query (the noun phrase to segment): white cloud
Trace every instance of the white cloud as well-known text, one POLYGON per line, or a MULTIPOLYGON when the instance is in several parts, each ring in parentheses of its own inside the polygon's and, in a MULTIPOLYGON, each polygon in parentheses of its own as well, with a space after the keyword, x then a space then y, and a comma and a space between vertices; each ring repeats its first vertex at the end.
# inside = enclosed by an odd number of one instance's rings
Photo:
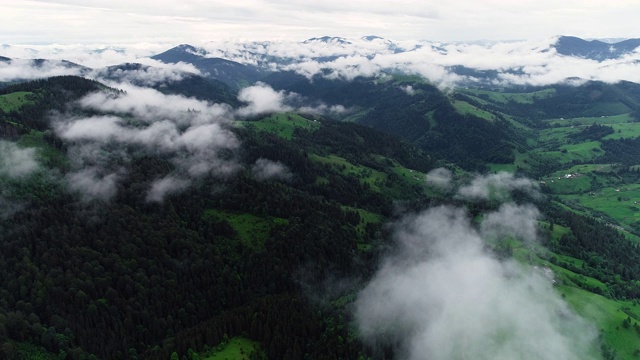
POLYGON ((17 80, 30 80, 65 75, 76 75, 80 76, 84 71, 82 68, 70 66, 67 64, 57 61, 44 60, 40 62, 35 62, 31 60, 13 59, 7 62, 0 61, 0 82, 5 82, 17 80))
POLYGON ((452 178, 453 180, 453 175, 451 171, 445 168, 437 168, 432 170, 427 173, 426 178, 426 182, 430 185, 442 189, 447 189, 451 186, 452 178))
POLYGON ((80 193, 84 200, 92 200, 96 199, 103 200, 110 200, 116 193, 117 182, 120 177, 118 173, 109 173, 103 174, 103 170, 95 167, 90 167, 68 173, 65 177, 70 190, 76 192, 80 193))
MULTIPOLYGON (((529 267, 510 261, 500 261, 486 251, 484 235, 476 230, 464 210, 451 207, 437 207, 407 218, 396 225, 396 247, 394 252, 385 257, 379 269, 370 282, 359 294, 356 303, 356 318, 364 341, 395 346, 398 359, 428 359, 441 360, 460 358, 494 359, 534 358, 575 360, 592 358, 590 351, 595 349, 597 331, 592 326, 571 312, 568 306, 553 289, 551 281, 529 267)), ((500 231, 516 230, 521 227, 527 228, 536 220, 529 208, 521 209, 515 206, 516 216, 505 217, 506 211, 487 214, 487 218, 494 223, 507 223, 500 231)), ((527 237, 533 234, 515 232, 512 236, 522 235, 527 237)))
POLYGON ((242 89, 238 95, 238 100, 248 104, 247 105, 238 109, 237 114, 241 116, 251 116, 269 113, 290 111, 293 109, 289 106, 284 104, 288 96, 284 91, 275 91, 268 85, 259 82, 254 85, 242 89))
POLYGON ((162 156, 174 165, 174 174, 157 181, 152 186, 147 197, 149 201, 161 201, 166 194, 184 189, 189 183, 191 177, 215 176, 222 177, 228 176, 239 168, 232 154, 241 144, 231 129, 230 108, 226 105, 213 104, 180 96, 162 94, 154 90, 126 85, 127 93, 98 92, 90 94, 76 102, 82 108, 117 114, 85 117, 62 115, 54 119, 54 127, 57 134, 68 143, 69 154, 74 170, 67 178, 72 189, 83 193, 88 197, 108 198, 114 195, 117 182, 123 177, 109 170, 115 165, 128 163, 134 154, 141 151, 162 156))
POLYGON ((259 180, 277 179, 282 180, 287 180, 291 178, 292 174, 288 167, 282 163, 278 161, 274 161, 267 159, 263 158, 259 158, 254 164, 251 169, 251 171, 254 177, 259 180))
POLYGON ((490 174, 476 177, 468 184, 459 188, 457 196, 468 199, 491 199, 506 200, 513 191, 520 190, 532 195, 538 195, 539 185, 535 182, 523 177, 515 177, 512 173, 504 172, 500 172, 496 174, 490 174))
POLYGON ((157 180, 153 182, 149 191, 148 191, 146 199, 150 202, 160 202, 164 201, 165 196, 169 194, 180 192, 186 189, 190 184, 190 180, 176 178, 172 176, 169 176, 164 178, 157 180))
POLYGON ((8 141, 0 140, 0 174, 5 175, 11 178, 21 178, 29 175, 38 170, 41 167, 36 159, 36 148, 23 148, 19 147, 14 143, 8 141))

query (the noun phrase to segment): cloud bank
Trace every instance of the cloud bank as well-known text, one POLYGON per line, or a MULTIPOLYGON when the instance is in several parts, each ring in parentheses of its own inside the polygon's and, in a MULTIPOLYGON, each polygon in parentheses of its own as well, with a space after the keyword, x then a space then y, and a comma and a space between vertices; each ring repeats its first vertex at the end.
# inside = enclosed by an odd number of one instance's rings
POLYGON ((36 158, 36 148, 26 148, 18 147, 15 143, 7 141, 0 140, 0 175, 8 176, 9 178, 16 179, 22 178, 31 174, 38 170, 40 166, 36 158))
MULTIPOLYGON (((310 79, 315 76, 349 80, 359 76, 375 77, 398 72, 419 76, 444 88, 482 83, 496 86, 511 85, 531 85, 540 86, 566 82, 570 79, 597 80, 611 83, 626 80, 640 83, 640 49, 618 58, 600 61, 557 54, 555 47, 559 37, 555 36, 539 40, 488 42, 449 43, 440 41, 410 40, 394 41, 376 37, 352 38, 318 38, 305 41, 215 41, 191 43, 199 48, 198 55, 221 58, 262 67, 275 71, 285 70, 294 71, 310 79)), ((142 63, 155 69, 130 71, 123 75, 140 85, 157 83, 164 80, 170 81, 178 76, 180 72, 199 73, 191 64, 165 64, 148 58, 177 45, 164 42, 117 45, 92 44, 76 45, 2 45, 0 55, 15 59, 10 67, 7 63, 0 63, 0 80, 7 81, 18 76, 27 79, 66 74, 77 74, 81 69, 65 66, 59 61, 66 60, 97 70, 88 75, 99 79, 102 67, 126 63, 142 63), (55 60, 37 68, 31 63, 32 57, 55 60)), ((404 87, 410 95, 412 89, 404 87)))
MULTIPOLYGON (((508 201, 495 210, 486 212, 473 220, 465 209, 446 205, 407 215, 392 226, 394 243, 391 249, 383 258, 375 275, 359 294, 355 303, 355 314, 362 338, 375 349, 393 348, 396 358, 445 360, 452 359, 593 359, 591 354, 598 351, 597 330, 573 312, 553 288, 554 281, 531 266, 519 263, 512 259, 502 260, 490 250, 490 245, 510 244, 514 239, 527 246, 537 242, 540 213, 534 205, 520 205, 509 201, 509 191, 516 189, 535 191, 532 181, 503 173, 477 177, 457 192, 473 198, 486 198, 496 191, 506 192, 500 199, 508 201)), ((445 169, 436 169, 428 174, 436 186, 451 187, 451 173, 445 169)))
POLYGON ((159 155, 170 161, 174 168, 173 173, 162 179, 158 179, 149 186, 147 201, 162 201, 164 195, 184 190, 192 180, 207 176, 226 177, 240 168, 232 154, 241 144, 231 129, 230 106, 213 104, 180 96, 163 94, 155 90, 127 85, 125 93, 101 92, 89 94, 76 103, 82 109, 103 112, 103 115, 82 116, 63 114, 54 119, 54 128, 58 136, 68 143, 68 153, 74 169, 65 177, 71 189, 79 192, 87 199, 109 199, 115 195, 117 185, 124 175, 124 167, 136 154, 143 153, 159 155))
POLYGON ((519 177, 515 177, 512 173, 504 172, 479 176, 475 177, 470 183, 459 188, 457 194, 458 197, 468 199, 489 199, 504 200, 508 199, 512 192, 518 190, 534 196, 538 194, 539 186, 537 183, 527 178, 519 177))
POLYGON ((274 161, 267 159, 263 158, 259 158, 254 164, 251 169, 251 171, 254 177, 259 180, 267 180, 272 179, 283 180, 287 180, 291 178, 292 174, 287 166, 278 161, 274 161))
POLYGON ((371 281, 359 294, 356 303, 356 317, 363 339, 373 345, 393 346, 399 359, 430 359, 437 360, 460 359, 591 359, 589 352, 596 340, 596 331, 586 322, 571 312, 567 305, 554 291, 550 280, 530 268, 511 261, 500 261, 485 249, 486 239, 509 236, 532 242, 535 238, 536 210, 511 204, 495 212, 487 214, 487 219, 479 229, 472 225, 467 213, 462 209, 445 206, 434 208, 404 219, 395 226, 395 251, 385 258, 371 281))

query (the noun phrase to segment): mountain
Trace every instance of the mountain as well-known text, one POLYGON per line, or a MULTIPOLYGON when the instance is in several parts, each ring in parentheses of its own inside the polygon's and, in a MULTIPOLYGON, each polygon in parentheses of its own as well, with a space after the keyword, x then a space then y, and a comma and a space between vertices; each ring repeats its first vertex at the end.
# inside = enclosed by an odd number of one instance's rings
POLYGON ((187 96, 216 103, 225 103, 234 106, 238 105, 237 95, 233 89, 228 85, 216 79, 206 78, 192 73, 173 70, 168 74, 162 69, 136 63, 126 63, 105 68, 98 71, 99 77, 108 80, 119 82, 125 81, 137 86, 146 87, 151 87, 164 93, 187 96))
POLYGON ((192 64, 207 77, 213 79, 218 80, 230 86, 235 89, 251 84, 260 79, 267 74, 266 70, 257 67, 219 58, 210 58, 190 45, 183 44, 168 50, 160 54, 152 56, 151 58, 157 60, 167 63, 174 63, 183 62, 192 64))
POLYGON ((615 59, 632 52, 640 45, 640 39, 629 39, 614 43, 608 43, 597 40, 588 41, 577 37, 567 36, 560 36, 557 41, 553 46, 559 54, 567 56, 572 56, 585 58, 600 61, 611 59, 615 59))
POLYGON ((352 43, 346 39, 342 37, 338 37, 322 36, 324 37, 315 38, 317 37, 310 38, 302 42, 305 44, 322 43, 332 44, 349 45, 352 43))
MULTIPOLYGON (((54 109, 80 124, 94 118, 99 122, 115 115, 81 107, 73 100, 101 88, 113 97, 120 93, 83 78, 63 77, 15 85, 0 92, 0 100, 29 93, 41 100, 21 106, 22 115, 0 111, 0 119, 24 129, 15 140, 37 150, 42 159, 52 159, 26 178, 14 178, 0 171, 3 204, 21 204, 13 213, 0 218, 0 283, 4 300, 0 306, 0 357, 16 357, 22 347, 36 343, 48 352, 70 354, 78 358, 97 356, 104 359, 116 359, 127 353, 143 359, 168 359, 174 351, 181 355, 242 336, 256 340, 269 358, 280 358, 292 348, 296 358, 356 358, 364 353, 364 345, 350 335, 342 305, 320 306, 306 298, 305 291, 321 289, 326 278, 366 272, 362 266, 371 266, 382 240, 382 218, 390 216, 398 202, 421 197, 428 191, 420 177, 435 166, 433 159, 406 142, 365 127, 292 114, 280 114, 234 124, 233 131, 242 148, 226 156, 239 170, 228 176, 207 175, 159 203, 149 203, 144 196, 153 182, 176 173, 177 161, 189 161, 196 144, 192 142, 172 160, 155 146, 149 149, 124 142, 70 140, 58 137, 59 121, 48 112, 54 109), (72 189, 78 157, 87 156, 87 172, 103 161, 122 169, 114 199, 85 203, 72 189), (29 264, 29 278, 36 290, 19 295, 24 268, 18 264, 29 264), (273 167, 280 168, 282 177, 274 176, 273 167), (48 101, 63 97, 68 103, 48 101)), ((134 132, 145 126, 134 114, 124 114, 119 123, 134 132)), ((84 128, 99 140, 103 128, 84 128)), ((182 114, 176 121, 181 128, 189 126, 182 114)), ((155 134, 159 140, 168 140, 165 132, 155 134)), ((208 162, 221 161, 206 153, 208 162)), ((169 114, 157 123, 167 125, 169 114)), ((89 188, 102 186, 95 179, 89 188)), ((150 130, 144 136, 155 136, 150 130)))
MULTIPOLYGON (((97 71, 106 79, 153 87, 161 92, 206 100, 193 112, 194 101, 170 96, 134 97, 135 89, 126 93, 77 76, 63 76, 9 85, 0 90, 0 358, 115 359, 203 358, 239 347, 247 357, 276 359, 393 358, 405 354, 394 326, 383 328, 378 341, 369 341, 354 312, 362 291, 376 276, 376 271, 404 260, 385 256, 399 246, 412 251, 432 235, 421 232, 429 223, 408 223, 440 209, 457 209, 465 218, 468 238, 490 231, 480 250, 495 265, 507 264, 511 270, 491 275, 535 295, 535 288, 521 285, 529 271, 558 305, 543 311, 559 322, 583 317, 593 323, 591 354, 595 359, 633 358, 640 340, 640 250, 640 224, 637 220, 640 173, 640 84, 629 82, 611 83, 573 79, 549 86, 468 86, 443 90, 421 77, 392 72, 377 77, 357 76, 347 81, 328 68, 310 78, 292 71, 266 73, 260 79, 275 90, 298 94, 286 113, 269 113, 238 121, 209 103, 224 101, 238 108, 235 90, 217 80, 128 62, 97 71), (308 109, 321 109, 342 106, 333 120, 308 109), (524 216, 513 207, 531 215, 526 227, 511 219, 524 216), (539 242, 522 241, 520 232, 536 233, 539 242), (493 216, 506 210, 508 217, 498 223, 493 216), (92 106, 78 100, 89 94, 92 106)), ((168 62, 208 60, 204 51, 185 45, 164 54, 168 62)), ((440 281, 447 273, 426 267, 418 275, 440 281)), ((435 223, 436 233, 448 233, 449 215, 435 223)), ((447 267, 466 258, 463 251, 446 259, 447 267)), ((241 72, 227 72, 237 85, 246 80, 241 72)), ((418 301, 400 309, 412 318, 418 301)), ((467 287, 447 282, 446 287, 465 292, 467 287)), ((495 323, 497 313, 492 307, 485 318, 495 323)), ((511 341, 499 330, 496 341, 511 341)), ((439 251, 427 251, 424 258, 437 257, 439 251)))
POLYGON ((426 151, 440 158, 449 160, 467 169, 481 169, 484 162, 511 162, 515 144, 522 140, 512 126, 500 118, 483 119, 478 117, 472 112, 461 112, 457 107, 456 100, 447 96, 433 85, 420 81, 404 81, 401 77, 385 81, 369 78, 357 78, 351 81, 328 79, 318 75, 310 80, 302 76, 289 72, 278 72, 265 77, 263 81, 275 89, 295 92, 311 99, 317 99, 331 105, 342 105, 350 109, 348 117, 342 120, 360 124, 407 139, 426 151), (409 85, 413 94, 406 90, 409 85), (460 127, 467 130, 463 132, 459 131, 460 127))

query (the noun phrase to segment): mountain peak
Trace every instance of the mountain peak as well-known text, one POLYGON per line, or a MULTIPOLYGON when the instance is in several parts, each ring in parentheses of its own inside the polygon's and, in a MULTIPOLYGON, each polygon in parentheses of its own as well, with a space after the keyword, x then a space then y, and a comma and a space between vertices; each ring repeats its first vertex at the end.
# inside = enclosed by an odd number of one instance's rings
POLYGON ((374 35, 369 35, 367 36, 363 36, 361 39, 365 41, 369 41, 380 40, 385 40, 384 38, 374 35))
POLYGON ((573 36, 559 36, 557 41, 553 46, 559 54, 567 56, 572 56, 585 58, 600 61, 618 58, 633 51, 640 46, 640 39, 629 39, 614 43, 609 43, 598 40, 586 40, 573 36))
POLYGON ((336 43, 344 45, 349 45, 352 43, 342 37, 336 37, 324 36, 319 38, 314 37, 306 40, 302 43, 306 44, 318 42, 329 43, 336 43))

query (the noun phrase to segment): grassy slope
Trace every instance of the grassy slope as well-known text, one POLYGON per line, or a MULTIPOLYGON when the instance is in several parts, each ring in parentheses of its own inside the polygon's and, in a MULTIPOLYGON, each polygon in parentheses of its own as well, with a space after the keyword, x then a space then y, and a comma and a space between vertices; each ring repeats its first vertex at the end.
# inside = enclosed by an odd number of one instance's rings
POLYGON ((28 99, 28 95, 34 94, 31 92, 20 91, 2 95, 0 95, 0 110, 7 112, 18 110, 24 105, 27 104, 32 103, 32 101, 28 99))
MULTIPOLYGON (((492 164, 491 169, 495 171, 503 170, 514 171, 518 168, 532 170, 546 163, 556 164, 556 169, 539 178, 547 192, 559 195, 563 202, 570 205, 569 209, 578 213, 587 214, 597 217, 606 216, 605 221, 612 220, 628 229, 636 225, 640 231, 640 185, 625 182, 613 172, 617 169, 614 165, 595 163, 596 159, 603 154, 599 141, 585 141, 576 144, 568 137, 593 124, 611 126, 615 131, 603 139, 637 138, 640 134, 640 123, 635 123, 627 108, 615 103, 597 104, 590 112, 608 115, 561 119, 551 119, 544 121, 549 127, 541 129, 530 129, 533 134, 527 152, 516 152, 516 160, 511 164, 492 164), (571 177, 564 176, 572 173, 571 177)), ((581 268, 583 260, 522 246, 514 246, 513 257, 523 262, 548 267, 553 270, 558 281, 557 291, 562 295, 575 311, 593 323, 599 331, 604 344, 615 350, 619 359, 630 359, 640 357, 640 333, 633 324, 638 322, 640 330, 640 306, 638 302, 614 300, 585 290, 581 287, 597 287, 606 290, 608 285, 596 279, 573 272, 568 268, 581 268), (632 318, 631 327, 625 328, 622 324, 627 317, 632 318), (548 260, 553 258, 553 263, 548 260)), ((482 104, 505 104, 509 102, 531 103, 537 98, 552 96, 552 92, 513 94, 480 90, 467 90, 462 91, 482 104)), ((552 242, 570 230, 556 224, 551 235, 552 242)), ((623 230, 629 239, 637 241, 638 237, 623 230)))
POLYGON ((253 248, 261 248, 268 237, 272 227, 279 225, 287 225, 289 220, 275 217, 267 217, 246 213, 239 214, 212 209, 205 211, 204 218, 219 221, 223 220, 228 222, 231 227, 235 230, 239 238, 244 244, 253 248))
POLYGON ((288 113, 282 114, 275 114, 259 121, 242 121, 237 123, 243 126, 252 126, 261 131, 268 131, 288 140, 292 139, 295 129, 298 128, 310 129, 311 130, 316 129, 321 125, 313 120, 308 119, 296 114, 288 113))
POLYGON ((213 349, 200 355, 200 360, 249 360, 252 354, 258 353, 259 354, 262 352, 259 343, 242 337, 234 337, 227 342, 220 344, 213 349))

